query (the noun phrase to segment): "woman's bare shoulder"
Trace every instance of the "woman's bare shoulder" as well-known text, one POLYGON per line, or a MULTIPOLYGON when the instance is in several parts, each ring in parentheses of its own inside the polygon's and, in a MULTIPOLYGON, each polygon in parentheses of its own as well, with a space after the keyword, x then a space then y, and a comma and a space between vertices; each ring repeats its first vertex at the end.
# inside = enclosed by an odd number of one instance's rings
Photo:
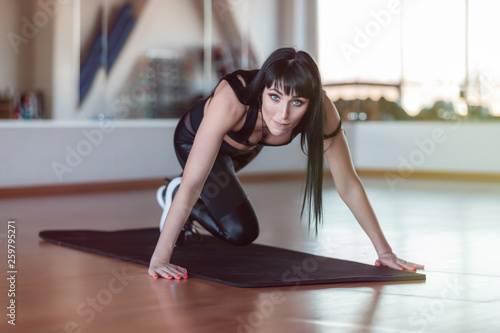
POLYGON ((341 119, 339 114, 335 106, 328 96, 324 92, 323 96, 323 100, 325 108, 324 134, 328 136, 330 134, 335 132, 341 125, 341 119))
POLYGON ((235 119, 240 119, 246 112, 247 106, 241 103, 238 98, 231 86, 226 80, 222 80, 218 85, 213 95, 209 101, 207 108, 205 111, 206 114, 222 112, 226 116, 235 119))

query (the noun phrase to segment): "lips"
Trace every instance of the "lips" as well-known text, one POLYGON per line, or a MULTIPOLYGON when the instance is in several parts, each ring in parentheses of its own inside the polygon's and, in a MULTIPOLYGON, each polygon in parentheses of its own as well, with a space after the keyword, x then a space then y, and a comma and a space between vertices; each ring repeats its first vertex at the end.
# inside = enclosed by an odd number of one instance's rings
POLYGON ((289 125, 286 123, 276 122, 278 121, 273 120, 273 123, 278 127, 285 127, 289 125))

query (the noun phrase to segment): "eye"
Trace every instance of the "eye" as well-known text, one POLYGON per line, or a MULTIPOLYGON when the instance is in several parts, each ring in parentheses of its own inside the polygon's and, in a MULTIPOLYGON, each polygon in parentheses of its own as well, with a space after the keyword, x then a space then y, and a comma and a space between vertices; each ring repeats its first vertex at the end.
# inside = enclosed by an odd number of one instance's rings
POLYGON ((275 101, 279 101, 280 99, 278 95, 274 94, 270 94, 270 98, 274 100, 275 101))
POLYGON ((291 103, 295 106, 300 106, 304 104, 302 101, 298 100, 295 100, 291 103))

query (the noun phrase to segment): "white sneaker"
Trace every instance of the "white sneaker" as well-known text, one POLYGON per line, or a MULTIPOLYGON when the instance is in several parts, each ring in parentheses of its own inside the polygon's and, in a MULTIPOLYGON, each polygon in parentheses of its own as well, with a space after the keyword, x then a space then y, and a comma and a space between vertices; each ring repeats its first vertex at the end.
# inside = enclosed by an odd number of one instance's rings
POLYGON ((182 177, 177 177, 168 183, 168 185, 160 187, 157 192, 157 200, 159 204, 163 209, 163 211, 160 222, 160 233, 162 229, 169 210, 173 200, 174 193, 178 188, 181 182, 182 177), (166 193, 164 197, 163 194, 165 191, 166 187, 166 193))
POLYGON ((158 203, 161 208, 164 209, 165 205, 165 199, 166 185, 163 185, 157 190, 156 197, 158 203))

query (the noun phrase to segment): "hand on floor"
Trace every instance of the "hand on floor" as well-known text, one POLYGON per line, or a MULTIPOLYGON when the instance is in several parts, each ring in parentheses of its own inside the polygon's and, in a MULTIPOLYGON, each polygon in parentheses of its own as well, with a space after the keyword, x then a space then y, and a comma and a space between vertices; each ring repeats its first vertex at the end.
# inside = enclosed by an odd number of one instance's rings
POLYGON ((149 275, 156 279, 159 277, 170 279, 184 279, 188 278, 188 274, 186 269, 182 267, 168 263, 164 263, 151 261, 148 272, 149 275))
POLYGON ((375 262, 375 266, 386 266, 394 269, 401 270, 406 270, 415 272, 418 269, 424 269, 424 265, 421 265, 406 261, 397 257, 394 253, 390 252, 391 253, 386 253, 380 256, 375 262))

